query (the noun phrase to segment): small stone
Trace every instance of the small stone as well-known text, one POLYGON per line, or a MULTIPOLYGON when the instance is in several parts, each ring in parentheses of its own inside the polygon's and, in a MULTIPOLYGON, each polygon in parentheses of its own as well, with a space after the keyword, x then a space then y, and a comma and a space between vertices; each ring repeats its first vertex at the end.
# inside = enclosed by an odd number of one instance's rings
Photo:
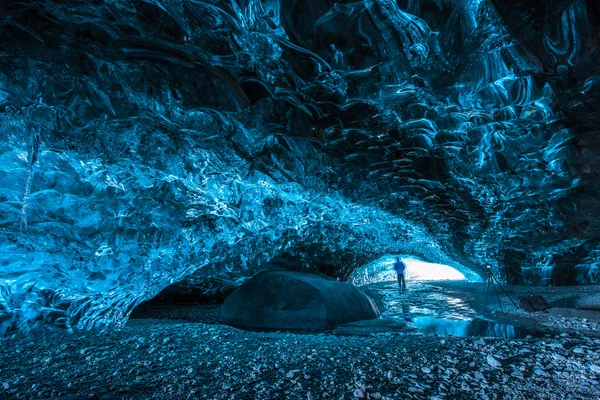
POLYGON ((10 386, 9 385, 7 382, 4 382, 2 385, 4 390, 8 390, 10 386))
POLYGON ((292 378, 294 377, 294 372, 295 371, 291 370, 286 374, 286 377, 291 379, 292 378))
POLYGON ((486 359, 488 364, 491 366, 495 368, 499 368, 503 366, 502 365, 501 362, 491 355, 488 355, 486 359))
POLYGON ((427 367, 422 367, 421 370, 423 373, 427 374, 431 373, 431 369, 427 367))
POLYGON ((354 394, 354 397, 359 398, 364 398, 365 396, 364 397, 364 392, 360 389, 356 389, 353 394, 354 394))
POLYGON ((590 365, 590 370, 595 373, 598 374, 600 374, 600 366, 596 365, 590 365))
POLYGON ((574 353, 579 354, 583 354, 584 352, 585 351, 581 348, 574 348, 573 351, 574 353))

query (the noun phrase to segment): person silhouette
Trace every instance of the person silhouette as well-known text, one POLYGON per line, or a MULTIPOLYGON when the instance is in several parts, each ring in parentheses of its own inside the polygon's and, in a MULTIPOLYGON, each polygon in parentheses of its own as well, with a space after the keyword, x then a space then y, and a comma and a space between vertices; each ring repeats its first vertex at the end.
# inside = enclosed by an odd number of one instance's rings
POLYGON ((404 262, 399 259, 399 257, 398 256, 394 265, 394 268, 397 274, 397 277, 399 285, 401 291, 405 291, 406 289, 405 280, 405 276, 406 266, 404 262))

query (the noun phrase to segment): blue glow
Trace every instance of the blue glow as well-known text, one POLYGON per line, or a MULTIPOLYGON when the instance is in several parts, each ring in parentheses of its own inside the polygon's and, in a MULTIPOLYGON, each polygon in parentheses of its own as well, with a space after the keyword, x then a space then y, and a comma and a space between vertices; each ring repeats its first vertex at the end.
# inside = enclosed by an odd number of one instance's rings
POLYGON ((354 270, 387 254, 407 254, 425 261, 452 266, 473 280, 490 264, 501 278, 516 284, 587 284, 600 282, 598 181, 600 80, 597 65, 599 45, 590 2, 574 0, 550 18, 536 3, 488 1, 407 2, 392 0, 362 0, 336 3, 324 0, 216 0, 209 3, 185 0, 24 2, 0 13, 0 332, 48 323, 71 329, 123 324, 134 306, 184 277, 211 277, 230 284, 252 274, 274 258, 300 262, 303 267, 347 280, 354 270))

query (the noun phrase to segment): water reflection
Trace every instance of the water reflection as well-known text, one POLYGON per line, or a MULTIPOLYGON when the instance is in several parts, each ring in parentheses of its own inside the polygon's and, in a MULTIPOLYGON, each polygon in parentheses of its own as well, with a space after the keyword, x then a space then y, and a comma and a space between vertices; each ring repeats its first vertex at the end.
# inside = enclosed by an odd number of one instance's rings
POLYGON ((411 282, 409 291, 399 294, 397 283, 393 282, 373 285, 381 292, 385 307, 382 316, 386 318, 404 321, 415 328, 420 332, 427 334, 434 334, 446 336, 452 335, 462 337, 472 336, 495 337, 510 339, 517 339, 524 338, 530 335, 534 337, 543 337, 547 332, 538 331, 508 324, 504 324, 482 319, 480 314, 473 309, 467 299, 457 296, 455 292, 436 285, 434 282, 411 282))
POLYGON ((446 319, 423 316, 424 317, 405 318, 406 321, 410 322, 423 333, 449 336, 449 335, 462 337, 473 336, 498 337, 508 339, 517 339, 524 338, 530 335, 534 337, 543 337, 546 332, 537 331, 506 324, 502 324, 480 319, 466 320, 462 320, 446 319))

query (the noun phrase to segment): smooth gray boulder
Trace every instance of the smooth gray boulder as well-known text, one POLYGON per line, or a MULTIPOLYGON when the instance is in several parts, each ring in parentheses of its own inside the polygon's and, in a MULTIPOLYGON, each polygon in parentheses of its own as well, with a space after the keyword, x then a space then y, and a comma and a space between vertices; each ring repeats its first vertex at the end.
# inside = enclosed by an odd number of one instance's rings
POLYGON ((221 309, 220 322, 234 326, 257 329, 291 329, 316 331, 329 329, 337 325, 362 320, 378 318, 380 314, 376 305, 368 296, 351 284, 334 280, 323 275, 289 271, 262 271, 247 281, 227 297, 221 309))

